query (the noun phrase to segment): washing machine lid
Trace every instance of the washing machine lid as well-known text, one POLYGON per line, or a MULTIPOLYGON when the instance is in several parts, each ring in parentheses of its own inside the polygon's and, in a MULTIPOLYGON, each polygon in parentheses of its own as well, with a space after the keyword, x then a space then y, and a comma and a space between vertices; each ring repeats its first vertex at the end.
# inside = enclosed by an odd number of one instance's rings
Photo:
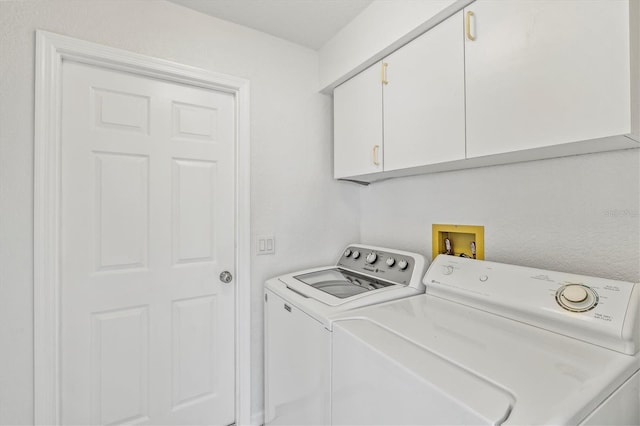
MULTIPOLYGON (((640 368, 640 355, 627 355, 429 295, 419 295, 413 297, 354 310, 341 314, 333 323, 334 336, 345 335, 349 337, 341 343, 334 339, 334 348, 344 348, 344 341, 359 342, 369 347, 377 363, 370 370, 369 375, 398 366, 413 378, 413 382, 422 391, 436 388, 489 423, 497 423, 503 412, 509 411, 506 424, 577 424, 640 368), (439 373, 447 369, 453 371, 450 382, 439 373), (466 392, 474 387, 478 388, 476 392, 466 392)), ((463 423, 453 410, 452 418, 442 419, 440 423, 463 423)), ((429 410, 429 398, 424 398, 420 410, 429 410)), ((334 367, 339 371, 341 361, 334 356, 334 367)), ((342 379, 339 374, 333 377, 338 388, 342 379)), ((395 395, 398 400, 403 395, 395 395)))
POLYGON ((335 265, 314 268, 282 275, 266 281, 266 287, 305 310, 310 315, 322 322, 328 321, 328 317, 338 312, 359 307, 424 293, 425 287, 422 281, 426 267, 426 259, 420 254, 368 245, 352 244, 345 249, 335 265))
POLYGON ((322 291, 338 298, 343 299, 370 291, 392 286, 394 284, 355 273, 339 268, 331 268, 298 275, 294 275, 294 278, 314 288, 322 291))
POLYGON ((458 424, 490 425, 501 424, 509 416, 515 401, 509 391, 449 360, 365 318, 355 318, 339 322, 333 331, 332 368, 332 417, 334 424, 369 425, 410 425, 421 424, 425 425, 458 424))

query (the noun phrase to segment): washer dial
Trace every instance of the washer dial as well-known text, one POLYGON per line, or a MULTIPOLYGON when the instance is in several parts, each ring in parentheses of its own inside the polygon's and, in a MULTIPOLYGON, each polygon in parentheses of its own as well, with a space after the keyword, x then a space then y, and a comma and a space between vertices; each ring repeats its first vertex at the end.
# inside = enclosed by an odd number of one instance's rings
POLYGON ((372 264, 376 262, 377 258, 377 254, 373 252, 370 252, 366 257, 366 262, 370 264, 372 264))
POLYGON ((400 270, 405 270, 408 266, 408 262, 405 260, 401 260, 398 262, 398 266, 400 270))
POLYGON ((395 263, 396 262, 394 258, 393 257, 389 257, 388 259, 387 257, 386 264, 390 267, 392 267, 395 263))
POLYGON ((360 253, 357 249, 356 251, 354 251, 352 255, 353 259, 358 259, 360 257, 360 253))
POLYGON ((568 284, 561 287, 557 290, 555 295, 557 303, 564 309, 573 312, 585 312, 594 308, 599 303, 599 295, 591 288, 582 284, 568 284))

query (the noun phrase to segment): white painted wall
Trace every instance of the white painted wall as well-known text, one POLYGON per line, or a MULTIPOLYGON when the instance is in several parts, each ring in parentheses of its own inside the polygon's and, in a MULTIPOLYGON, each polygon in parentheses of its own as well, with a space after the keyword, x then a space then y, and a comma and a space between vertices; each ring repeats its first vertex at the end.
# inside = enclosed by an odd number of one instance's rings
POLYGON ((421 27, 428 21, 440 12, 456 3, 463 5, 469 2, 462 0, 375 0, 319 50, 320 58, 320 74, 319 89, 334 87, 345 80, 345 76, 352 76, 379 58, 381 52, 390 52, 389 47, 395 45, 395 49, 400 46, 396 44, 400 39, 405 43, 417 35, 414 30, 421 27))
POLYGON ((640 149, 628 150, 577 156, 403 178, 380 182, 363 189, 361 208, 362 213, 361 238, 363 243, 399 246, 425 254, 431 259, 431 224, 485 225, 485 259, 495 261, 636 282, 640 282, 640 149))
POLYGON ((161 0, 97 0, 75 1, 57 0, 53 1, 0 1, 0 355, 0 424, 28 424, 33 422, 33 277, 32 273, 34 69, 35 29, 42 29, 144 54, 245 78, 251 80, 252 186, 252 235, 275 234, 277 255, 273 256, 254 256, 252 260, 252 405, 254 413, 262 411, 262 285, 266 278, 287 271, 334 262, 343 245, 358 240, 357 199, 359 187, 332 181, 331 120, 331 99, 317 93, 318 57, 316 52, 249 29, 204 15, 161 0))

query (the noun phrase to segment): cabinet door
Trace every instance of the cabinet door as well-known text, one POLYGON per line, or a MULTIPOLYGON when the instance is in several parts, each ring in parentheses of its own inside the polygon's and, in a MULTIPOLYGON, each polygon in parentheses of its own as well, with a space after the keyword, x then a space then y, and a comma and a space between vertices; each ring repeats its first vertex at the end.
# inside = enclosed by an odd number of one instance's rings
POLYGON ((467 133, 467 157, 475 157, 541 147, 628 133, 630 128, 629 2, 621 0, 521 0, 515 1, 479 0, 464 10, 472 13, 470 33, 476 40, 465 39, 467 133))
POLYGON ((374 65, 337 87, 334 91, 334 178, 341 178, 350 177, 377 172, 383 170, 382 109, 381 62, 374 65))
POLYGON ((387 57, 386 78, 388 82, 383 89, 384 118, 385 170, 392 170, 457 160, 465 158, 464 64, 464 44, 462 26, 462 11, 450 18, 387 57))

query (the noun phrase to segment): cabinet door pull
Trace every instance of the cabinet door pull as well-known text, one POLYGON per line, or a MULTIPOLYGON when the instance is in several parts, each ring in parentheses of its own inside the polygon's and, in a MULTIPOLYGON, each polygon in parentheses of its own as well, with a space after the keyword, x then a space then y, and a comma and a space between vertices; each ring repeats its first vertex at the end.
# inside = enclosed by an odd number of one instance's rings
POLYGON ((373 147, 372 154, 373 164, 377 166, 381 165, 380 164, 378 158, 379 145, 374 145, 373 147))
POLYGON ((388 81, 386 77, 387 73, 387 69, 388 63, 383 62, 382 64, 381 71, 381 80, 384 85, 388 85, 388 81))
POLYGON ((466 35, 467 39, 471 41, 475 41, 476 37, 471 34, 471 19, 474 15, 475 14, 471 11, 467 11, 466 14, 465 29, 466 27, 466 35))

